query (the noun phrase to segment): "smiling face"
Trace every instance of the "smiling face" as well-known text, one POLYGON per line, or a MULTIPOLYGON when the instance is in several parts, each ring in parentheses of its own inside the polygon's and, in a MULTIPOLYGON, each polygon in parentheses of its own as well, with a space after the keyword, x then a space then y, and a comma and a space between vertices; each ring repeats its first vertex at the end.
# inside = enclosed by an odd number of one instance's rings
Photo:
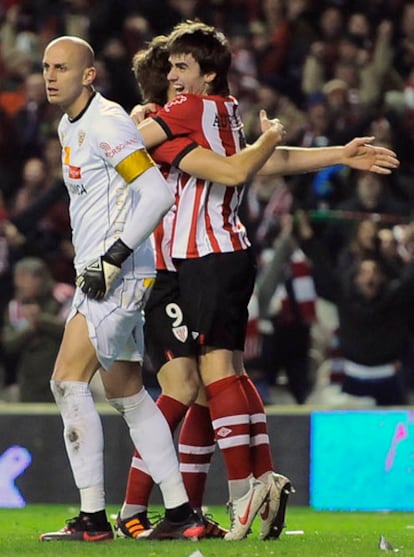
POLYGON ((216 72, 211 72, 204 74, 201 73, 200 66, 191 54, 171 54, 169 60, 171 67, 167 77, 176 94, 189 93, 201 95, 205 95, 209 94, 209 86, 216 76, 216 72))
POLYGON ((87 103, 92 90, 92 84, 96 74, 93 64, 93 53, 85 42, 71 38, 62 38, 54 41, 46 48, 43 59, 43 76, 45 81, 47 98, 51 104, 56 104, 72 118, 78 115, 87 103))

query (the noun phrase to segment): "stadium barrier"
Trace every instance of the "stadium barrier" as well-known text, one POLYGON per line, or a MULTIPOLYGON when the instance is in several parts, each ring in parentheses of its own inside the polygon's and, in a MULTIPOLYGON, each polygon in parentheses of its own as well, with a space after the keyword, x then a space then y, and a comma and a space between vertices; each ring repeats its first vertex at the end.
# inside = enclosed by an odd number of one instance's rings
MULTIPOLYGON (((27 503, 59 503, 78 504, 79 498, 69 466, 62 435, 62 422, 54 404, 7 404, 0 407, 0 484, 9 482, 8 490, 10 498, 15 486, 27 503), (23 452, 27 458, 22 459, 23 452), (29 453, 30 463, 27 463, 29 453), (26 465, 23 469, 23 459, 26 465)), ((283 412, 273 413, 269 417, 269 428, 275 465, 280 472, 289 475, 295 483, 297 493, 292 500, 292 504, 307 505, 309 498, 309 412, 300 413, 294 412, 287 414, 284 408, 283 412)), ((105 404, 98 404, 104 428, 105 458, 105 479, 107 500, 109 504, 120 504, 123 499, 132 452, 132 444, 129 437, 126 425, 119 415, 105 404)), ((223 504, 227 489, 223 464, 220 452, 217 448, 213 458, 207 484, 205 500, 206 504, 223 504)), ((151 499, 154 504, 162 502, 159 490, 156 486, 151 499)), ((0 506, 6 506, 0 499, 0 506)))
MULTIPOLYGON (((297 492, 290 499, 290 505, 312 507, 319 510, 414 511, 414 411, 408 408, 357 410, 333 410, 304 406, 282 406, 267 407, 269 433, 276 470, 289 476, 297 492)), ((58 503, 79 505, 79 499, 68 462, 62 436, 62 423, 54 405, 5 404, 0 407, 0 507, 18 507, 30 503, 58 503)), ((120 504, 123 499, 132 452, 132 446, 125 423, 110 407, 100 403, 99 408, 104 428, 105 452, 105 479, 108 504, 120 504)), ((205 501, 206 505, 225 504, 227 492, 224 468, 220 451, 216 449, 207 482, 205 501)), ((155 487, 151 500, 153 504, 161 503, 160 491, 155 487)))

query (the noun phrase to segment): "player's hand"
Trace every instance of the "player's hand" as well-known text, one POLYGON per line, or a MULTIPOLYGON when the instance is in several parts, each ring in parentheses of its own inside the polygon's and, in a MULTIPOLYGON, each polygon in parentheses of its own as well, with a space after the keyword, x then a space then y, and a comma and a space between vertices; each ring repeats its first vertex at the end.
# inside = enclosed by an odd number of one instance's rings
POLYGON ((143 105, 135 105, 130 112, 130 116, 136 125, 140 124, 145 118, 147 118, 150 113, 155 113, 157 110, 157 105, 154 103, 148 103, 143 105))
POLYGON ((269 119, 265 110, 261 108, 259 115, 260 121, 260 125, 262 133, 266 132, 270 129, 275 135, 275 143, 280 144, 284 143, 286 135, 286 131, 284 126, 278 118, 273 119, 269 119))
POLYGON ((108 262, 104 260, 104 256, 98 258, 85 267, 81 274, 76 277, 76 285, 89 297, 96 300, 101 300, 106 297, 113 284, 121 272, 121 267, 108 262))
POLYGON ((398 167, 400 163, 395 152, 387 148, 373 145, 372 144, 376 137, 367 137, 355 138, 344 146, 344 152, 343 163, 355 169, 371 171, 380 174, 389 174, 398 167))
POLYGON ((100 300, 106 297, 112 286, 121 273, 121 268, 122 264, 132 252, 132 249, 127 246, 121 239, 117 239, 104 255, 99 257, 88 265, 76 279, 76 285, 89 297, 93 299, 100 300))

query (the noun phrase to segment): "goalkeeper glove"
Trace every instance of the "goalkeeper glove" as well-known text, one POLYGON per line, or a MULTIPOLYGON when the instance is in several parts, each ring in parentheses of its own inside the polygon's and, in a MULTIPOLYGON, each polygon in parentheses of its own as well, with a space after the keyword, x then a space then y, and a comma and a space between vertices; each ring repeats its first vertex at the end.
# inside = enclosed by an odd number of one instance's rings
POLYGON ((100 300, 107 295, 113 284, 120 274, 122 264, 133 251, 119 238, 108 250, 104 255, 98 258, 85 267, 81 274, 76 279, 76 285, 89 297, 93 299, 100 300))

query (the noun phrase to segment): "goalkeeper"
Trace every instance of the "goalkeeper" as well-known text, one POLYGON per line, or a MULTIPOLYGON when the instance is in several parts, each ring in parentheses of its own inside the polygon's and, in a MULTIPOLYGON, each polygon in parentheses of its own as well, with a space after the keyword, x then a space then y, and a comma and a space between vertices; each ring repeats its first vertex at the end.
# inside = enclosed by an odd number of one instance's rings
POLYGON ((75 257, 74 263, 78 274, 76 291, 51 380, 51 388, 63 420, 65 443, 75 482, 80 492, 80 513, 60 530, 40 535, 42 541, 78 540, 83 541, 101 541, 113 539, 113 533, 105 512, 102 426, 89 389, 89 382, 98 370, 107 370, 101 373, 106 395, 111 405, 120 412, 127 423, 135 446, 143 456, 162 493, 168 521, 184 525, 193 539, 203 534, 204 526, 189 504, 180 473, 176 454, 169 428, 160 411, 143 387, 141 369, 143 350, 143 328, 141 312, 155 276, 152 246, 148 237, 174 200, 162 176, 145 149, 142 140, 131 119, 120 106, 105 99, 93 87, 95 74, 93 50, 87 42, 75 37, 60 37, 47 45, 43 59, 43 71, 48 101, 64 111, 58 130, 62 148, 63 177, 70 196, 70 211, 75 257))

